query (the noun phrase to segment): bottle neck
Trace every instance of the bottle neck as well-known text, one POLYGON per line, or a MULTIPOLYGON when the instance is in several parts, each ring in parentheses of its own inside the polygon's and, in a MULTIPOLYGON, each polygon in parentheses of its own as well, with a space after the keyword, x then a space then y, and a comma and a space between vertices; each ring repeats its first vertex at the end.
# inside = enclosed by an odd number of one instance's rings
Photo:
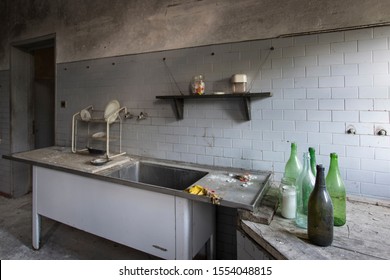
POLYGON ((304 153, 303 158, 303 170, 309 170, 310 168, 310 155, 308 153, 304 153))
POLYGON ((329 169, 329 173, 334 174, 340 175, 340 173, 338 163, 338 158, 334 156, 332 157, 331 157, 329 169))
POLYGON ((317 165, 317 173, 316 178, 315 187, 324 188, 326 188, 325 178, 324 169, 322 166, 323 165, 317 165))
POLYGON ((295 157, 297 154, 297 146, 293 143, 292 145, 291 143, 291 148, 290 157, 295 157))

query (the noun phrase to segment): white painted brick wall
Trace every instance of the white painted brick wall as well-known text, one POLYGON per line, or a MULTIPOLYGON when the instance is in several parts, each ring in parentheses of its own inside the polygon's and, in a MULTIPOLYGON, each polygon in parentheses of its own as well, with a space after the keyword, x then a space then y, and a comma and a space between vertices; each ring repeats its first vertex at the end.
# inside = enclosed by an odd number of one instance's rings
POLYGON ((314 44, 306 46, 306 54, 307 56, 320 55, 325 55, 330 54, 330 44, 314 44))
POLYGON ((345 110, 373 110, 374 106, 374 100, 372 99, 346 99, 345 102, 345 110))
POLYGON ((344 105, 344 100, 342 99, 322 99, 320 100, 319 101, 319 109, 322 110, 344 110, 345 106, 344 105))
POLYGON ((333 76, 331 77, 319 77, 319 87, 324 88, 340 87, 344 87, 345 81, 344 77, 342 76, 333 76))
POLYGON ((390 102, 389 98, 390 78, 390 27, 378 27, 347 31, 201 47, 163 52, 109 58, 58 65, 58 100, 66 100, 69 106, 64 109, 57 106, 57 143, 70 145, 70 123, 72 114, 91 104, 102 109, 109 100, 116 98, 133 113, 146 112, 151 117, 144 121, 127 120, 124 125, 125 146, 129 153, 157 155, 159 157, 213 165, 270 170, 274 171, 276 180, 281 179, 291 140, 297 142, 300 155, 308 146, 316 146, 319 161, 329 167, 329 153, 336 152, 340 155, 340 167, 350 193, 389 198, 390 184, 390 136, 377 136, 374 131, 381 125, 390 132, 390 102), (230 75, 240 72, 247 73, 250 82, 254 79, 252 91, 271 91, 274 97, 252 100, 252 121, 245 121, 241 101, 215 100, 185 100, 184 119, 179 121, 175 118, 170 101, 155 100, 156 95, 180 94, 171 81, 162 61, 164 56, 183 93, 188 95, 188 85, 193 75, 205 74, 207 94, 217 89, 230 91, 230 75), (344 132, 351 126, 355 127, 357 135, 348 135, 344 132), (270 45, 275 47, 266 61, 262 61, 268 55, 270 45), (258 74, 260 62, 264 62, 263 67, 258 74))
POLYGON ((319 65, 332 65, 343 64, 344 59, 344 55, 341 53, 332 53, 334 54, 320 55, 318 57, 319 65))
MULTIPOLYGON (((372 75, 357 75, 355 76, 345 76, 345 85, 346 87, 361 86, 372 86, 374 82, 374 79, 372 75)), ((381 81, 378 81, 378 83, 381 83, 381 81)))
POLYGON ((358 51, 367 51, 380 50, 384 50, 388 49, 388 38, 378 38, 380 39, 361 40, 358 41, 358 51))
POLYGON ((344 122, 320 122, 320 129, 319 131, 323 133, 343 133, 346 131, 345 124, 344 122))
POLYGON ((322 110, 324 111, 320 111, 308 110, 308 120, 311 121, 331 121, 331 119, 332 111, 328 110, 329 111, 322 110))
POLYGON ((390 173, 386 173, 376 172, 375 175, 375 183, 384 185, 386 186, 390 180, 390 173))
POLYGON ((389 112, 385 112, 367 111, 360 111, 360 120, 361 122, 376 123, 384 123, 388 124, 389 122, 389 112))
POLYGON ((373 55, 371 51, 358 51, 360 52, 345 53, 344 55, 345 63, 346 65, 356 63, 368 63, 372 62, 372 57, 373 55))
POLYGON ((307 118, 307 114, 306 110, 285 110, 283 111, 284 119, 287 120, 306 120, 307 118))
POLYGON ((374 50, 373 53, 373 61, 375 62, 379 62, 390 61, 390 51, 388 50, 374 50))
POLYGON ((340 65, 334 64, 336 65, 331 65, 331 74, 334 76, 344 76, 357 75, 358 73, 358 65, 356 64, 344 64, 340 65))
POLYGON ((341 121, 348 122, 359 122, 359 112, 357 111, 333 111, 332 114, 332 121, 336 121, 337 122, 341 121))
POLYGON ((320 122, 312 121, 296 121, 296 130, 299 131, 313 132, 317 132, 321 129, 319 129, 320 125, 319 126, 320 122))
POLYGON ((390 75, 378 75, 374 76, 374 86, 390 86, 390 80, 389 82, 390 76, 390 75))
POLYGON ((350 41, 346 40, 346 42, 331 43, 331 53, 343 53, 356 52, 357 50, 357 41, 350 41))
POLYGON ((358 181, 364 183, 374 183, 375 173, 372 171, 366 171, 349 169, 348 171, 347 169, 347 178, 345 179, 352 181, 358 181))
POLYGON ((324 66, 310 66, 306 67, 306 73, 307 77, 315 77, 326 76, 330 76, 330 66, 326 65, 324 66))
POLYGON ((385 75, 388 74, 388 64, 389 63, 385 62, 378 63, 380 62, 376 63, 364 63, 358 64, 358 69, 359 75, 372 75, 381 74, 385 75))
POLYGON ((345 33, 345 40, 348 41, 359 40, 372 39, 373 37, 373 29, 356 29, 358 30, 354 30, 345 33))
POLYGON ((295 67, 308 66, 314 66, 318 65, 317 60, 317 56, 313 55, 312 56, 298 57, 296 57, 293 59, 295 67))
POLYGON ((345 32, 333 32, 329 33, 321 34, 319 36, 319 41, 320 45, 322 43, 343 42, 345 37, 345 32))
MULTIPOLYGON (((311 88, 307 89, 307 99, 314 98, 315 100, 325 98, 330 98, 331 96, 331 89, 329 88, 311 88)), ((316 107, 315 109, 317 109, 316 107)))
POLYGON ((316 99, 296 99, 295 102, 295 109, 299 109, 314 110, 318 109, 318 100, 316 99))
POLYGON ((379 98, 387 99, 389 90, 388 87, 381 87, 377 86, 379 87, 359 87, 359 97, 362 98, 374 98, 381 99, 379 98))

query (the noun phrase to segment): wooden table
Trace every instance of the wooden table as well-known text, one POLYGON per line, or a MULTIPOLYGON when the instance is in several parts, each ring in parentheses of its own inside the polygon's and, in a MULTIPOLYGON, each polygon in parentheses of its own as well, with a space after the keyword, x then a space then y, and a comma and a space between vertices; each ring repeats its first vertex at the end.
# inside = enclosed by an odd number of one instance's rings
POLYGON ((332 245, 328 247, 320 247, 310 243, 307 236, 307 230, 296 227, 294 221, 282 218, 280 212, 276 212, 270 224, 268 225, 241 219, 240 224, 242 230, 261 246, 260 247, 275 259, 302 259, 306 260, 313 259, 361 259, 365 260, 374 259, 390 259, 390 201, 384 201, 358 197, 347 197, 347 223, 341 227, 334 227, 334 239, 332 245))

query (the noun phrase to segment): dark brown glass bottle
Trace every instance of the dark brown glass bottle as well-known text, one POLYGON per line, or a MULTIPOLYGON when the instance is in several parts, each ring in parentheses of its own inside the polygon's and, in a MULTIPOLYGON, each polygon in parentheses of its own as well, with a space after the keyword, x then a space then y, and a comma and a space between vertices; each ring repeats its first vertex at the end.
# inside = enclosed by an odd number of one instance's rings
POLYGON ((313 190, 309 198, 308 205, 308 236, 311 243, 321 246, 328 246, 332 244, 333 238, 333 206, 332 201, 328 192, 327 191, 325 181, 325 173, 323 165, 317 165, 316 170, 317 168, 316 182, 313 190))

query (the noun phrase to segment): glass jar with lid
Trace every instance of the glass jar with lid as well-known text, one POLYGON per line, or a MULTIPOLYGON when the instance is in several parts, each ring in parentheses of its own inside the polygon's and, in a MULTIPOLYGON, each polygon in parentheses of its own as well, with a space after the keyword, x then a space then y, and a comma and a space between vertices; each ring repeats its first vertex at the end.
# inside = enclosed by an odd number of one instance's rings
POLYGON ((281 214, 284 218, 290 219, 294 219, 296 216, 297 203, 296 198, 296 190, 295 181, 290 178, 288 178, 284 177, 284 179, 283 177, 279 186, 279 202, 281 214))
POLYGON ((204 94, 205 90, 205 86, 204 77, 203 75, 197 75, 193 77, 191 83, 191 88, 192 94, 199 95, 200 95, 204 94))

